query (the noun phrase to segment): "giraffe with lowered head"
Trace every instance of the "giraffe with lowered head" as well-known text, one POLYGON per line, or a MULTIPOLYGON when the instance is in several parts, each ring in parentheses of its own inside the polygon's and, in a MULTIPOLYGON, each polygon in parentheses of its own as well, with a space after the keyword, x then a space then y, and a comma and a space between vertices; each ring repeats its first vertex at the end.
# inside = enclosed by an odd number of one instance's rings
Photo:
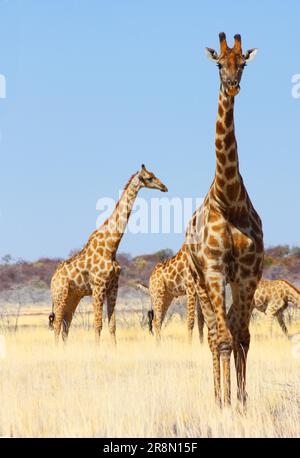
POLYGON ((207 56, 219 67, 220 85, 215 141, 216 157, 216 172, 212 185, 201 207, 194 214, 187 229, 186 240, 190 254, 190 266, 201 301, 202 310, 208 330, 208 340, 213 359, 214 387, 216 401, 221 405, 229 405, 231 400, 230 360, 233 349, 237 378, 238 398, 244 406, 246 402, 246 370, 247 356, 250 343, 249 323, 252 311, 254 294, 258 283, 261 278, 263 266, 263 234, 261 221, 250 200, 240 173, 234 123, 234 106, 235 96, 240 92, 240 83, 244 68, 255 56, 257 50, 251 49, 243 55, 240 35, 235 35, 233 48, 228 47, 225 34, 220 33, 220 54, 210 48, 206 49, 207 56), (229 282, 232 290, 233 303, 227 315, 225 300, 225 286, 229 282), (221 387, 221 365, 223 382, 223 397, 221 387))
POLYGON ((280 279, 276 280, 261 280, 255 293, 254 298, 254 307, 267 315, 269 332, 271 335, 273 319, 276 318, 284 334, 288 337, 288 330, 286 326, 283 313, 288 308, 289 302, 300 308, 300 290, 286 280, 280 279))
MULTIPOLYGON (((153 309, 154 329, 156 338, 160 341, 161 335, 161 327, 167 312, 171 304, 174 299, 183 296, 187 295, 187 303, 186 307, 187 313, 187 318, 188 340, 191 344, 195 318, 195 310, 197 307, 197 318, 200 342, 203 343, 203 334, 204 320, 199 301, 194 285, 194 281, 189 267, 188 258, 188 248, 184 243, 180 250, 171 258, 163 262, 156 265, 150 276, 149 283, 149 287, 141 283, 137 283, 137 287, 146 293, 150 295, 153 309)), ((151 321, 148 325, 152 326, 152 316, 151 321)))
POLYGON ((51 287, 53 310, 49 317, 49 326, 54 329, 56 343, 58 341, 61 328, 63 324, 62 339, 66 341, 73 316, 77 306, 84 296, 92 296, 95 320, 95 329, 96 343, 100 340, 102 325, 103 305, 106 297, 109 329, 113 342, 116 342, 115 334, 116 330, 115 307, 118 290, 118 282, 121 269, 116 259, 116 254, 128 222, 137 194, 141 188, 156 189, 167 193, 167 187, 151 172, 143 165, 141 169, 131 177, 124 189, 123 193, 112 214, 101 227, 93 232, 84 248, 77 254, 64 262, 58 267, 52 278, 51 287))

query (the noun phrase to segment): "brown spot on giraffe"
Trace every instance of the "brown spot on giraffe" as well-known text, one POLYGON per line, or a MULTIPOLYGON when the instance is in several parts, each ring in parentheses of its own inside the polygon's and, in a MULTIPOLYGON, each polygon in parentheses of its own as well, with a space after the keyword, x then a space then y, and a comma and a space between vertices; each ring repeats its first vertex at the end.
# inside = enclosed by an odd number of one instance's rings
POLYGON ((230 180, 234 178, 236 174, 236 169, 233 165, 232 167, 227 167, 225 170, 225 175, 227 180, 230 180))
POLYGON ((212 247, 219 247, 219 243, 216 237, 215 237, 211 235, 210 237, 209 235, 208 244, 212 247))
POLYGON ((222 118, 224 115, 224 110, 221 104, 222 103, 219 103, 218 110, 219 117, 222 118))
MULTIPOLYGON (((216 125, 216 128, 217 134, 222 135, 226 133, 224 132, 226 132, 222 122, 220 121, 218 121, 216 125)), ((225 159, 226 161, 226 158, 225 159)))
POLYGON ((224 139, 224 144, 226 149, 228 149, 234 144, 235 140, 235 137, 233 129, 232 131, 227 134, 224 139))
POLYGON ((225 124, 227 128, 230 128, 231 124, 232 126, 233 120, 233 108, 229 109, 226 113, 225 118, 225 124))
POLYGON ((221 150, 222 149, 223 141, 220 139, 216 139, 215 144, 217 150, 221 150))
POLYGON ((238 181, 237 181, 232 184, 228 184, 226 189, 226 193, 230 201, 236 201, 237 199, 240 187, 240 185, 238 181))
POLYGON ((222 174, 223 170, 223 166, 225 165, 227 160, 225 154, 217 152, 217 156, 219 163, 218 162, 217 167, 219 167, 218 173, 222 174), (219 164, 220 162, 220 166, 219 164))

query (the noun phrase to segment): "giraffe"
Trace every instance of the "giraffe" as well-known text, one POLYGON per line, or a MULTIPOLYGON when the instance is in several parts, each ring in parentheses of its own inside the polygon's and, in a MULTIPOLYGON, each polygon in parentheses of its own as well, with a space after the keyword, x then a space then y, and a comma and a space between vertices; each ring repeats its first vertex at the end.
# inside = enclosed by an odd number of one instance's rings
POLYGON ((204 319, 194 285, 194 281, 189 268, 188 259, 188 247, 184 244, 176 255, 162 263, 156 265, 151 274, 149 281, 149 288, 141 283, 137 283, 137 287, 150 295, 154 313, 154 329, 157 340, 161 339, 161 327, 169 307, 174 298, 187 295, 187 317, 188 339, 190 344, 192 341, 192 336, 195 318, 195 309, 197 306, 197 312, 199 335, 200 342, 203 343, 203 335, 204 319))
POLYGON ((287 309, 289 301, 300 308, 300 291, 286 280, 279 279, 277 280, 261 280, 255 293, 254 298, 254 307, 267 315, 269 332, 271 334, 273 318, 276 318, 284 334, 288 337, 288 331, 284 319, 283 312, 287 309))
POLYGON ((116 253, 123 235, 137 195, 141 188, 156 189, 167 193, 167 187, 151 172, 143 164, 141 169, 130 178, 112 214, 101 227, 93 232, 85 246, 79 253, 62 263, 57 269, 52 278, 51 287, 53 310, 49 318, 49 326, 54 329, 56 344, 58 340, 62 324, 63 326, 62 335, 63 341, 67 340, 70 325, 77 306, 84 296, 92 296, 95 321, 95 341, 99 343, 102 327, 103 304, 106 297, 109 330, 112 341, 116 342, 115 306, 117 298, 120 267, 116 259, 116 253))
POLYGON ((233 349, 237 379, 237 396, 242 406, 246 407, 246 371, 247 355, 250 343, 249 323, 252 310, 253 296, 262 274, 264 253, 262 223, 251 202, 240 174, 236 139, 234 125, 234 100, 240 89, 240 83, 244 67, 255 57, 256 49, 251 49, 243 55, 240 35, 235 35, 233 48, 228 47, 225 34, 220 32, 220 54, 210 48, 206 48, 207 56, 219 67, 220 85, 215 143, 216 151, 216 172, 213 182, 201 207, 196 210, 188 226, 186 234, 186 242, 189 248, 189 260, 191 271, 195 280, 195 287, 199 297, 203 314, 208 330, 208 340, 213 360, 214 387, 215 399, 220 406, 229 406, 231 401, 230 358, 233 349), (227 315, 225 297, 225 287, 228 282, 231 286, 233 302, 227 315), (223 389, 221 391, 221 365, 222 367, 223 389))

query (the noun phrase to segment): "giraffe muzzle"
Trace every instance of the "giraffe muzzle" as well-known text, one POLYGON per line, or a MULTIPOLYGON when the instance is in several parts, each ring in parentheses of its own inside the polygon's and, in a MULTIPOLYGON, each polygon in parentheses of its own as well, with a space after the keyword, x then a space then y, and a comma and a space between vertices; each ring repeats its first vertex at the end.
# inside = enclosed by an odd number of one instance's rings
POLYGON ((239 86, 227 87, 226 91, 229 96, 233 97, 237 95, 240 91, 240 86, 238 85, 239 86))

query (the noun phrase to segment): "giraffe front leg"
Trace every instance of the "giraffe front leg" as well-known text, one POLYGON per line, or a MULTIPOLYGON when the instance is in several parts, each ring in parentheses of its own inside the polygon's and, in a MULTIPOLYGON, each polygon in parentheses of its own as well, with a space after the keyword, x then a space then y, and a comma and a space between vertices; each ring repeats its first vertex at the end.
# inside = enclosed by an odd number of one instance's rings
POLYGON ((100 339, 103 323, 103 306, 105 298, 106 288, 105 289, 105 284, 101 282, 101 283, 92 285, 92 289, 93 307, 94 311, 95 331, 95 341, 97 345, 100 343, 100 339))
POLYGON ((287 327, 285 323, 283 312, 283 310, 279 310, 277 313, 276 317, 279 324, 285 336, 288 337, 288 331, 287 327))
POLYGON ((216 316, 204 286, 200 284, 196 278, 195 280, 195 287, 198 298, 198 303, 201 302, 201 309, 203 317, 208 329, 208 342, 210 350, 212 355, 213 367, 214 391, 215 398, 216 404, 220 407, 222 407, 221 388, 221 379, 220 358, 220 354, 218 346, 217 337, 217 325, 216 316))
POLYGON ((80 297, 76 295, 72 295, 68 300, 67 302, 67 306, 63 317, 62 324, 62 338, 64 343, 66 344, 67 342, 70 327, 75 311, 80 300, 80 297))
POLYGON ((246 381, 247 357, 250 345, 250 336, 249 327, 253 304, 253 299, 256 288, 254 286, 257 280, 252 278, 242 284, 233 283, 231 284, 233 300, 233 303, 228 313, 228 321, 233 337, 233 347, 235 364, 237 381, 237 397, 245 409, 247 400, 246 381))
POLYGON ((188 288, 187 293, 187 319, 188 339, 188 343, 191 344, 192 342, 192 337, 194 326, 195 316, 196 298, 196 294, 194 290, 190 288, 188 288))
POLYGON ((54 332, 54 337, 55 345, 58 345, 59 341, 59 337, 61 330, 62 325, 64 316, 67 309, 67 303, 69 291, 68 284, 66 283, 59 287, 52 295, 54 318, 53 326, 54 332))
POLYGON ((225 293, 225 281, 222 274, 218 274, 216 271, 211 271, 206 274, 206 280, 207 292, 213 309, 216 316, 217 336, 217 344, 222 366, 223 390, 223 400, 224 406, 229 406, 231 403, 231 385, 230 362, 233 345, 233 341, 232 336, 227 324, 225 293))
POLYGON ((273 322, 275 317, 276 317, 278 309, 280 309, 279 305, 275 301, 271 301, 268 306, 266 311, 267 325, 267 335, 271 338, 272 338, 273 332, 273 322))
POLYGON ((114 281, 111 288, 110 289, 107 293, 107 308, 108 322, 109 332, 111 337, 111 341, 113 345, 116 345, 116 324, 115 307, 117 299, 118 291, 118 282, 119 276, 117 276, 114 281))
POLYGON ((156 295, 156 296, 153 302, 154 320, 154 331, 157 343, 158 342, 160 342, 161 338, 161 332, 162 324, 164 320, 169 307, 172 301, 173 297, 168 294, 164 291, 163 293, 156 295))
POLYGON ((216 325, 214 328, 208 329, 208 342, 210 350, 212 354, 213 366, 214 389, 215 400, 217 405, 222 408, 221 384, 221 373, 220 358, 220 354, 217 342, 217 330, 216 325))
POLYGON ((54 323, 53 321, 54 337, 55 345, 58 346, 61 329, 63 320, 63 307, 59 306, 57 306, 56 309, 54 323))
POLYGON ((199 339, 201 344, 203 343, 204 339, 204 318, 203 314, 199 300, 198 299, 196 304, 197 308, 197 319, 199 335, 199 339))

